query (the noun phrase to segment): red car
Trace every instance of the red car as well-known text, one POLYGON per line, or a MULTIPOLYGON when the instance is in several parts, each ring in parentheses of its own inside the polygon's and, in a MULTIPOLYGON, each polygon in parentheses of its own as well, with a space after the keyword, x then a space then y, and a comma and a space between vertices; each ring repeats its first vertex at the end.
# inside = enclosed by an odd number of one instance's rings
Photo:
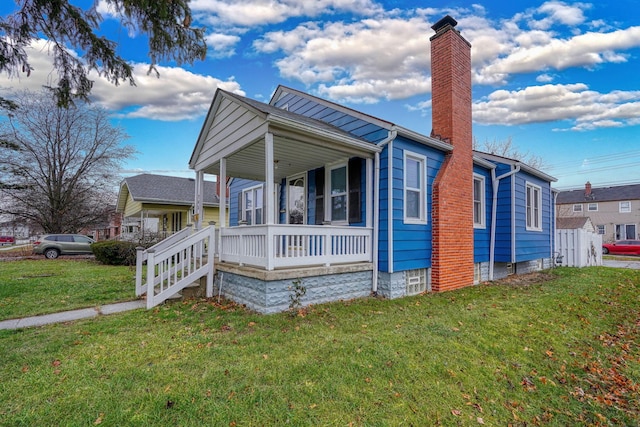
POLYGON ((607 244, 603 244, 602 250, 604 254, 619 254, 636 255, 640 255, 640 240, 621 240, 613 243, 607 244))
POLYGON ((15 242, 15 238, 12 236, 0 236, 0 246, 9 245, 13 245, 15 242))

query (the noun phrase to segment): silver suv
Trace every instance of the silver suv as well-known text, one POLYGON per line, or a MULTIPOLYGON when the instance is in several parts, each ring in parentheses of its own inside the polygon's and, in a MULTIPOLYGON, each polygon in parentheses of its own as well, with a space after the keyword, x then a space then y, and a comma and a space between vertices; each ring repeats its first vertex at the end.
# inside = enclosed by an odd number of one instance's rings
POLYGON ((33 252, 36 254, 44 254, 47 259, 56 259, 59 255, 93 254, 90 245, 95 241, 87 236, 76 234, 51 234, 43 236, 33 244, 33 252))

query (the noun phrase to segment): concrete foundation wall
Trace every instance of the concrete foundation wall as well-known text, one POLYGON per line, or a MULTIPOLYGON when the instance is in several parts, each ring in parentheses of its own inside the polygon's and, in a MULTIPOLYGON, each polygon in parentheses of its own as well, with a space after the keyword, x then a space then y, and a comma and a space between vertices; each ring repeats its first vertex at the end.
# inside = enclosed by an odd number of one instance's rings
MULTIPOLYGON (((260 313, 267 314, 285 311, 290 308, 290 295, 294 295, 295 282, 299 281, 300 285, 306 289, 306 293, 300 300, 301 306, 365 297, 371 295, 372 271, 354 272, 323 275, 302 278, 269 280, 245 276, 229 272, 223 272, 222 279, 222 293, 224 297, 234 301, 260 313)), ((216 294, 219 289, 215 289, 216 294)))

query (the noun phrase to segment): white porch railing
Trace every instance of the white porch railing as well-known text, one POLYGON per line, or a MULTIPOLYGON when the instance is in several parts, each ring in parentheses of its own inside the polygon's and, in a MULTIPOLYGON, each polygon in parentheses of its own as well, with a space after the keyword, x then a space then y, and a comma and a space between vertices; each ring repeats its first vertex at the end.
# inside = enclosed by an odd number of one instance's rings
POLYGON ((260 267, 270 271, 276 268, 321 265, 328 266, 332 264, 356 262, 372 262, 372 229, 363 227, 300 225, 258 225, 256 226, 243 226, 224 228, 220 230, 221 244, 219 251, 220 261, 224 261, 260 267))
POLYGON ((207 297, 212 297, 213 290, 214 251, 210 250, 215 242, 215 229, 212 225, 193 233, 190 226, 146 250, 139 248, 137 253, 136 274, 136 296, 146 293, 147 297, 147 308, 152 308, 179 292, 187 286, 207 275, 206 292, 207 297), (147 272, 143 274, 143 262, 147 261, 147 272))

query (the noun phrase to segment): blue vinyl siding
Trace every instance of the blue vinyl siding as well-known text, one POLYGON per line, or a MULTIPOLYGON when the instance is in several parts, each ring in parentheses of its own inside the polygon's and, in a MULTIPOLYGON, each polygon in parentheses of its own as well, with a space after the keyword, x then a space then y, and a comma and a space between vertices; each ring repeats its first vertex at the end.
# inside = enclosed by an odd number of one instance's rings
MULTIPOLYGON (((498 190, 496 215, 495 252, 495 262, 512 262, 511 249, 512 210, 511 195, 512 182, 513 176, 510 176, 499 181, 498 190)), ((499 176, 512 170, 509 165, 498 163, 496 170, 496 176, 499 176)))
POLYGON ((551 251, 550 244, 552 213, 550 198, 551 189, 549 183, 523 172, 519 172, 516 176, 516 189, 515 193, 516 207, 516 214, 515 218, 516 222, 516 262, 520 262, 549 257, 551 251), (526 184, 528 183, 541 187, 542 230, 538 231, 526 230, 526 184))
MULTIPOLYGON (((394 241, 393 267, 394 271, 400 271, 431 267, 432 247, 432 185, 444 159, 444 153, 432 148, 398 136, 393 145, 393 219, 394 241), (425 224, 409 224, 404 222, 404 150, 426 156, 426 216, 427 220, 425 224)), ((388 206, 385 200, 384 206, 381 202, 381 212, 388 206)), ((381 221, 381 225, 387 221, 381 221)))
POLYGON ((473 172, 484 177, 484 191, 485 199, 484 204, 485 228, 474 228, 474 263, 488 262, 490 257, 490 243, 492 192, 491 175, 489 170, 476 165, 474 165, 473 172))
POLYGON ((230 194, 229 201, 229 226, 237 226, 239 219, 239 208, 238 203, 239 195, 244 189, 262 184, 262 182, 250 180, 245 179, 235 178, 231 184, 229 190, 230 194))

